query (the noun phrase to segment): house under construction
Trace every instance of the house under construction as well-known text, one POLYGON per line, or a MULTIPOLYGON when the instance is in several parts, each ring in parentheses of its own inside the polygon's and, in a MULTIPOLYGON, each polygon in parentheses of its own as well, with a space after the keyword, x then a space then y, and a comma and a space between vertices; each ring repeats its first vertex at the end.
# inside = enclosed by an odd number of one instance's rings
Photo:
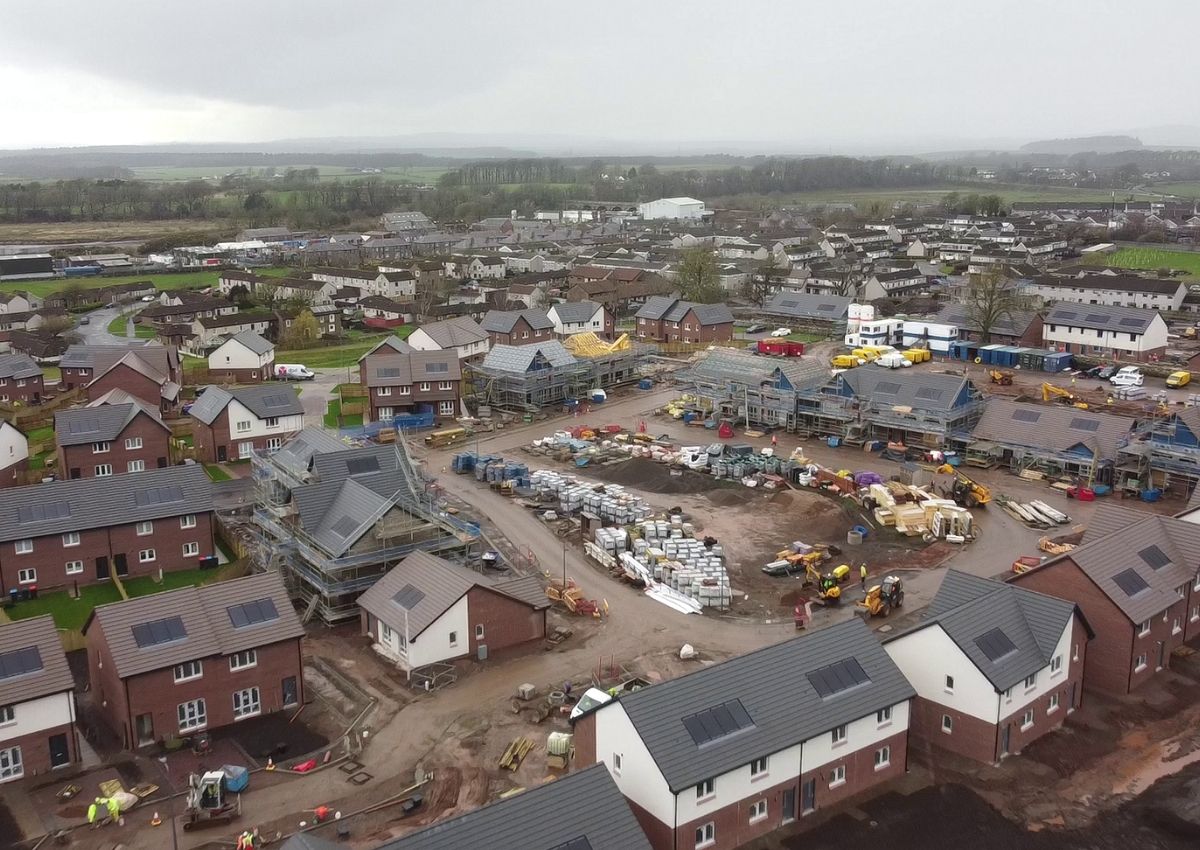
POLYGON ((351 448, 323 430, 307 428, 273 454, 255 454, 252 463, 255 497, 254 521, 260 536, 259 564, 282 570, 291 594, 306 605, 305 621, 318 614, 327 624, 357 617, 356 598, 408 554, 420 550, 464 560, 479 537, 478 528, 439 511, 418 477, 402 440, 394 444, 351 448))
POLYGON ((596 389, 607 389, 636 380, 642 355, 641 347, 632 346, 626 334, 613 343, 604 342, 590 332, 566 338, 565 344, 556 340, 528 345, 494 345, 481 364, 472 370, 473 384, 477 403, 494 409, 533 414, 546 407, 566 404, 574 400, 585 399, 596 389))

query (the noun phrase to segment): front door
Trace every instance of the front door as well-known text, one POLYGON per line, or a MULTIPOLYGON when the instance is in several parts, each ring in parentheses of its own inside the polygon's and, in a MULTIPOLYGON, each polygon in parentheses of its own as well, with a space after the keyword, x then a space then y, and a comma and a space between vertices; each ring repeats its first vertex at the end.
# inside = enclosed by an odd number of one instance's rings
POLYGON ((110 578, 109 560, 107 556, 100 556, 96 558, 96 577, 98 580, 102 580, 110 578))
POLYGON ((128 575, 128 569, 127 558, 124 553, 114 554, 114 565, 116 573, 119 577, 124 577, 128 575))
POLYGON ((781 804, 781 823, 789 823, 795 819, 796 790, 794 786, 783 789, 781 804))
POLYGON ((815 795, 816 779, 812 778, 804 782, 802 788, 801 802, 802 808, 802 814, 807 815, 815 810, 815 795))
POLYGON ((141 746, 150 744, 154 742, 153 716, 149 713, 137 715, 135 722, 135 732, 138 745, 141 746))
POLYGON ((225 462, 227 459, 227 454, 226 447, 223 445, 217 447, 217 462, 225 462))
POLYGON ((1003 729, 1001 734, 1000 749, 1000 755, 1003 756, 1008 754, 1010 750, 1011 728, 1011 724, 1006 724, 1003 729))
POLYGON ((1157 669, 1161 670, 1166 665, 1165 642, 1159 641, 1157 645, 1158 649, 1158 656, 1157 669))
POLYGON ((65 765, 70 762, 70 757, 67 734, 63 733, 50 736, 49 741, 49 749, 50 763, 52 767, 57 767, 65 765))
POLYGON ((283 705, 286 707, 297 705, 298 701, 298 693, 297 678, 293 676, 289 676, 282 680, 282 689, 283 705))

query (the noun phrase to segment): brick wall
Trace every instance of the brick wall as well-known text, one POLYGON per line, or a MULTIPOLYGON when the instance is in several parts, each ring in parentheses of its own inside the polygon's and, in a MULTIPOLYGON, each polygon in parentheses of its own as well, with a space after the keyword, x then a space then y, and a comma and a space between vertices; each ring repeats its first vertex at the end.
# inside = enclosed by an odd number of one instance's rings
POLYGON ((93 369, 89 368, 63 368, 60 383, 63 388, 67 390, 75 389, 77 387, 84 387, 91 381, 93 369))
POLYGON ((22 379, 10 378, 0 381, 0 400, 12 402, 19 401, 26 403, 39 403, 44 393, 44 378, 40 375, 22 379))
POLYGON ((534 610, 526 604, 482 587, 474 587, 467 593, 469 644, 469 652, 474 658, 480 645, 487 645, 489 656, 501 650, 545 638, 546 609, 534 610), (482 625, 484 634, 482 639, 477 639, 477 630, 482 625))
POLYGON ((593 765, 597 762, 596 749, 596 726, 595 713, 591 712, 575 721, 572 731, 573 735, 574 759, 573 769, 578 770, 593 765))
POLYGON ((88 399, 93 400, 114 389, 121 389, 159 409, 162 405, 161 387, 158 383, 126 365, 122 364, 114 367, 87 387, 88 399))
POLYGON ((52 771, 50 757, 50 737, 60 734, 65 735, 69 756, 68 765, 75 763, 79 760, 76 730, 72 724, 66 724, 15 738, 5 740, 0 744, 0 748, 6 749, 20 746, 24 779, 39 776, 52 771))
POLYGON ((550 340, 554 338, 554 331, 552 327, 535 331, 522 316, 515 322, 511 332, 505 333, 490 331, 488 333, 491 345, 501 344, 512 345, 522 345, 533 344, 550 340))
POLYGON ((646 836, 653 850, 680 850, 688 845, 682 844, 676 845, 674 839, 674 832, 670 826, 660 821, 635 802, 626 798, 626 801, 646 836))
POLYGON ((273 362, 264 367, 256 368, 230 368, 210 369, 208 375, 210 381, 226 384, 253 384, 269 380, 272 374, 273 362))
POLYGON ((0 470, 0 489, 24 485, 27 480, 26 475, 29 469, 29 459, 25 458, 11 465, 0 470))
POLYGON ((914 701, 910 726, 914 744, 923 750, 930 747, 953 752, 978 761, 989 763, 995 760, 997 744, 997 725, 918 696, 914 701), (949 715, 952 721, 952 731, 948 733, 942 731, 943 715, 949 715))
POLYGON ((139 414, 110 444, 109 452, 94 453, 92 443, 59 447, 57 451, 59 468, 62 474, 70 478, 94 478, 96 465, 111 464, 114 475, 127 472, 129 461, 142 460, 146 470, 164 467, 169 464, 169 446, 170 432, 143 414, 139 414), (141 437, 142 449, 125 449, 125 440, 141 437))
POLYGON ((128 715, 125 688, 117 673, 102 626, 98 620, 92 620, 86 627, 89 684, 95 705, 111 732, 118 736, 126 745, 131 736, 124 720, 128 715))

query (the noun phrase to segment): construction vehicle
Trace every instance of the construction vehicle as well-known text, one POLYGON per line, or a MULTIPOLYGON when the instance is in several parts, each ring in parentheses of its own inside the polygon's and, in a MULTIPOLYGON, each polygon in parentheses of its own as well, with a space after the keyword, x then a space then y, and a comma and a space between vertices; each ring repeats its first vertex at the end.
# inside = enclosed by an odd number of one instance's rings
POLYGON ((992 369, 987 371, 992 383, 1003 386, 1012 386, 1014 376, 1012 372, 992 369))
POLYGON ((855 604, 867 611, 870 616, 887 616, 893 608, 900 608, 903 604, 904 594, 902 581, 898 576, 890 575, 883 578, 881 584, 872 586, 868 589, 864 599, 855 604))
POLYGON ((1049 402, 1053 400, 1057 400, 1067 404, 1071 404, 1077 408, 1082 409, 1088 409, 1088 404, 1082 401, 1078 401, 1074 395, 1065 389, 1049 383, 1042 383, 1041 387, 1043 402, 1049 402))
POLYGON ((821 577, 816 567, 829 560, 831 556, 828 550, 823 548, 804 553, 796 553, 786 550, 776 553, 776 559, 762 568, 762 572, 768 575, 777 577, 781 576, 805 574, 806 583, 818 584, 821 577))
POLYGON ((841 588, 837 580, 832 573, 827 573, 820 577, 817 586, 818 596, 825 604, 832 605, 836 605, 840 603, 841 599, 841 588))
POLYGON ((227 824, 241 814, 241 794, 231 794, 226 785, 226 774, 221 770, 204 772, 201 776, 193 773, 189 775, 183 824, 183 830, 188 831, 227 824))
POLYGON ((968 508, 973 508, 987 505, 992 499, 990 488, 977 482, 955 467, 949 464, 943 464, 934 471, 941 474, 949 474, 954 476, 954 483, 947 494, 958 504, 968 508))

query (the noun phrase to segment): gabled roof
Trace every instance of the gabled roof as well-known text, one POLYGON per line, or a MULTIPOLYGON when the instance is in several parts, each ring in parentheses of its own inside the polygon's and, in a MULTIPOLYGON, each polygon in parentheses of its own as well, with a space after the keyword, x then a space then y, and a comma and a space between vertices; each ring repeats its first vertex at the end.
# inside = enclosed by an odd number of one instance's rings
POLYGON ((42 375, 42 369, 27 354, 19 353, 0 354, 0 378, 15 379, 23 379, 42 375))
POLYGON ((1033 283, 1038 286, 1068 289, 1082 289, 1112 291, 1126 291, 1173 295, 1186 285, 1179 279, 1148 278, 1130 275, 1087 274, 1072 278, 1041 276, 1034 279, 1033 283))
POLYGON ((468 316, 461 316, 423 325, 419 328, 442 349, 447 349, 467 345, 484 341, 488 339, 487 333, 481 328, 479 324, 468 316))
POLYGON ((604 306, 597 302, 585 300, 574 302, 565 302, 554 304, 550 309, 558 319, 561 324, 574 324, 588 322, 604 306))
POLYGON ((1099 459, 1114 459, 1117 453, 1117 443, 1132 432, 1136 423, 1135 418, 1063 406, 1026 403, 994 397, 989 399, 982 417, 973 430, 973 437, 978 440, 989 440, 1005 445, 1016 445, 1065 452, 1079 445, 1085 446, 1099 459))
POLYGON ((518 321, 523 318, 532 330, 544 330, 553 328, 553 324, 543 309, 531 308, 526 310, 512 311, 491 310, 485 315, 481 324, 482 329, 489 332, 504 333, 511 333, 518 321))
POLYGON ((878 404, 913 407, 919 409, 947 411, 952 410, 962 391, 970 386, 970 382, 963 376, 914 370, 899 370, 876 368, 854 369, 840 374, 834 379, 847 385, 856 396, 878 404))
POLYGON ((1078 610, 1074 603, 1013 585, 994 581, 951 569, 945 575, 938 592, 925 612, 921 624, 895 637, 887 638, 886 643, 937 623, 998 691, 1002 692, 1039 670, 1049 665, 1064 631, 1078 610))
POLYGON ((0 705, 11 705, 70 690, 74 687, 73 678, 52 617, 47 615, 0 624, 0 655, 19 663, 11 666, 6 663, 0 671, 0 705))
POLYGON ((393 313, 397 315, 402 315, 411 311, 411 304, 407 304, 399 302, 381 295, 372 295, 360 299, 357 303, 359 307, 366 309, 371 309, 385 311, 393 313))
MULTIPOLYGON (((991 329, 992 335, 998 335, 1019 337, 1023 336, 1029 327, 1037 318, 1037 314, 1030 311, 1012 311, 997 318, 991 329)), ((963 306, 959 304, 949 304, 942 308, 933 321, 956 325, 957 327, 973 331, 979 331, 978 322, 972 320, 963 306)))
POLYGON ((777 292, 763 306, 762 311, 769 315, 837 322, 846 320, 852 298, 817 294, 813 295, 790 292, 777 292))
POLYGON ((729 324, 733 322, 733 315, 728 305, 723 303, 707 304, 679 301, 665 317, 667 321, 681 321, 690 310, 702 326, 709 326, 723 324, 729 324))
POLYGON ((144 405, 131 403, 109 404, 56 411, 54 417, 56 441, 59 446, 68 446, 113 441, 140 415, 147 416, 169 434, 170 429, 155 412, 149 413, 144 405))
POLYGON ((386 353, 391 352, 403 354, 409 353, 413 351, 412 347, 405 341, 394 335, 390 335, 371 348, 360 357, 357 362, 361 363, 365 359, 377 353, 386 353))
POLYGON ((672 791, 677 793, 708 779, 790 747, 915 696, 915 691, 862 620, 856 618, 713 665, 671 681, 643 688, 597 709, 606 712, 622 706, 672 791), (686 724, 693 717, 737 700, 750 723, 733 734, 698 744, 686 724), (843 670, 853 674, 848 681, 839 674, 843 670), (831 672, 834 679, 850 686, 829 682, 831 672))
POLYGON ((224 388, 210 385, 189 411, 189 415, 210 426, 234 399, 260 419, 288 416, 303 416, 304 410, 298 395, 289 385, 266 384, 254 386, 224 388))
POLYGON ((1051 306, 1044 320, 1045 324, 1117 331, 1121 333, 1141 334, 1147 331, 1159 314, 1154 310, 1100 305, 1085 305, 1070 303, 1057 303, 1051 306))
POLYGON ((349 447, 324 429, 309 426, 304 428, 272 455, 272 461, 296 475, 305 475, 310 469, 313 456, 321 453, 345 451, 349 447))
POLYGON ((99 375, 131 352, 135 352, 140 360, 153 371, 162 374, 167 374, 178 366, 178 353, 175 348, 152 341, 140 341, 117 345, 72 344, 63 354, 59 365, 65 368, 91 368, 94 375, 99 375))
POLYGON ((478 850, 483 847, 498 850, 650 850, 651 845, 603 763, 592 766, 423 829, 385 844, 377 850, 478 850))
POLYGON ((648 298, 635 315, 635 318, 644 318, 654 320, 658 320, 663 319, 675 304, 678 299, 667 296, 653 296, 648 298))
POLYGON ((275 346, 270 342, 257 333, 252 330, 247 329, 239 332, 228 339, 222 345, 228 344, 232 342, 238 343, 257 355, 269 353, 274 351, 275 346))
POLYGON ((407 354, 395 354, 388 357, 383 351, 369 360, 365 365, 367 387, 396 386, 409 386, 416 382, 456 381, 461 380, 461 365, 456 351, 434 350, 430 351, 413 351, 407 354))
POLYGON ((192 660, 233 653, 304 636, 304 631, 278 572, 269 572, 199 587, 189 587, 98 606, 83 627, 86 635, 95 621, 100 623, 118 675, 122 679, 192 660), (163 637, 174 638, 139 646, 137 631, 140 625, 177 620, 175 628, 163 637), (269 606, 257 606, 259 613, 244 617, 238 606, 269 600, 269 606))
POLYGON ((83 530, 194 513, 207 513, 213 509, 212 483, 200 465, 190 465, 148 470, 137 474, 95 478, 65 480, 0 490, 0 541, 10 541, 83 530))
POLYGON ((481 364, 481 368, 514 373, 524 373, 529 371, 539 356, 552 368, 570 365, 578 361, 557 339, 536 344, 524 345, 511 345, 499 344, 492 347, 481 364))

